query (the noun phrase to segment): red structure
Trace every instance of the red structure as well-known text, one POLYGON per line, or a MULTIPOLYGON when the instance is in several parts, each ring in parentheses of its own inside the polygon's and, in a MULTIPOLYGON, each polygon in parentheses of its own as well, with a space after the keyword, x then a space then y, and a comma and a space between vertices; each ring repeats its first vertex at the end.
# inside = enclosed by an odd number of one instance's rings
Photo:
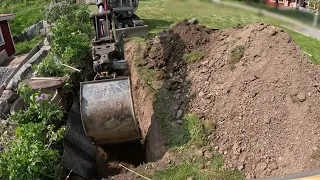
MULTIPOLYGON (((305 0, 278 0, 278 6, 280 7, 282 6, 296 8, 303 7, 305 8, 307 4, 307 1, 305 0)), ((276 0, 265 0, 265 4, 276 7, 276 0)))
POLYGON ((0 62, 5 60, 6 58, 10 57, 15 54, 16 51, 14 45, 13 39, 11 33, 10 27, 8 21, 9 20, 15 17, 15 15, 13 14, 0 14, 0 62))

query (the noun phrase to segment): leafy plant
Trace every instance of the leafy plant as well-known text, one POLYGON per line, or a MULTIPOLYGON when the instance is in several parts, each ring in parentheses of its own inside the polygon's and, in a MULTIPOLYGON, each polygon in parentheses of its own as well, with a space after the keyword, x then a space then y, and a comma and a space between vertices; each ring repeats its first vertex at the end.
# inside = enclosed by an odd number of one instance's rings
POLYGON ((60 156, 59 151, 51 148, 52 144, 62 139, 65 130, 65 126, 54 132, 51 126, 46 127, 43 123, 29 123, 21 126, 16 129, 16 138, 12 141, 6 143, 5 148, 0 157, 0 176, 4 179, 14 180, 19 179, 25 179, 29 180, 40 179, 57 179, 57 173, 59 169, 60 156))
POLYGON ((52 28, 53 36, 53 40, 52 47, 53 53, 54 53, 61 57, 63 62, 69 65, 76 65, 82 67, 85 65, 84 59, 90 54, 89 42, 89 38, 86 34, 81 32, 76 25, 68 23, 68 22, 62 19, 57 25, 56 27, 52 28))
POLYGON ((55 61, 54 58, 53 54, 49 54, 48 56, 43 59, 41 63, 38 64, 33 66, 33 69, 37 71, 37 75, 45 77, 63 77, 67 75, 68 74, 68 70, 58 61, 55 61))
POLYGON ((81 3, 83 4, 75 4, 70 2, 72 1, 61 1, 63 2, 56 3, 52 3, 48 6, 46 7, 46 11, 47 19, 49 23, 61 23, 62 19, 64 23, 67 23, 72 25, 77 28, 75 29, 90 36, 92 35, 92 28, 90 18, 89 19, 90 13, 88 7, 88 5, 81 3))
POLYGON ((26 85, 17 91, 19 94, 29 106, 26 111, 21 110, 8 118, 11 120, 18 123, 18 127, 15 131, 15 137, 13 140, 0 138, 5 148, 0 157, 0 177, 3 179, 15 180, 20 179, 32 180, 37 179, 58 179, 59 164, 61 159, 59 151, 53 147, 53 144, 59 143, 62 138, 63 138, 65 130, 65 125, 59 128, 53 125, 62 119, 63 113, 57 104, 50 104, 48 95, 40 94, 40 90, 36 92, 26 85))
POLYGON ((18 91, 19 95, 21 96, 28 105, 28 106, 27 110, 21 110, 18 112, 10 116, 9 119, 10 120, 19 124, 26 124, 31 122, 36 123, 51 124, 61 121, 63 116, 63 112, 60 107, 56 104, 50 102, 49 99, 48 95, 42 94, 39 92, 41 91, 35 92, 30 88, 26 85, 25 85, 20 89, 18 91))

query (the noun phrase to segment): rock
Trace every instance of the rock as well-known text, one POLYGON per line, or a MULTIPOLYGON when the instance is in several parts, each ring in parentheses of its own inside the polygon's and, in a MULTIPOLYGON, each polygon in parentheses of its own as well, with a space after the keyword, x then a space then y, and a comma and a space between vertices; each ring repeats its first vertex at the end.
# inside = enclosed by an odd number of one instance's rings
POLYGON ((263 121, 267 124, 270 124, 271 122, 271 118, 267 118, 263 121))
POLYGON ((268 34, 272 36, 276 35, 277 31, 273 28, 271 28, 268 32, 268 34))
POLYGON ((204 169, 204 167, 205 167, 202 163, 198 165, 198 169, 204 169))
POLYGON ((5 89, 5 88, 2 84, 0 87, 0 96, 1 96, 3 92, 5 89))
POLYGON ((209 60, 204 61, 200 62, 201 65, 205 65, 209 63, 209 60))
POLYGON ((202 81, 204 81, 204 82, 209 80, 211 74, 206 74, 202 76, 202 81))
POLYGON ((6 101, 0 101, 0 118, 6 119, 10 111, 11 104, 10 104, 6 101))
POLYGON ((298 100, 301 102, 305 101, 306 99, 306 94, 303 92, 299 92, 297 95, 298 100))
POLYGON ((187 180, 194 180, 192 179, 194 178, 191 177, 187 178, 187 180))
POLYGON ((240 165, 239 165, 237 169, 240 171, 242 171, 244 169, 244 165, 242 164, 240 165))
POLYGON ((193 18, 187 22, 190 24, 197 24, 198 22, 197 18, 193 18))
POLYGON ((211 159, 213 157, 213 153, 209 151, 205 151, 204 156, 206 158, 211 159))
POLYGON ((197 157, 202 157, 203 155, 203 151, 204 150, 200 149, 196 151, 195 154, 197 157))
POLYGON ((204 92, 202 91, 200 91, 200 93, 198 95, 200 98, 204 96, 204 92))
POLYGON ((183 121, 181 120, 177 120, 178 125, 179 124, 183 124, 183 121))
POLYGON ((274 162, 271 162, 269 165, 270 170, 272 171, 278 169, 278 165, 274 162))
POLYGON ((267 168, 267 164, 264 162, 260 163, 259 165, 260 169, 259 167, 260 170, 265 170, 267 168))
POLYGON ((204 67, 200 70, 201 73, 205 73, 208 72, 208 68, 204 67))
POLYGON ((176 119, 178 119, 178 120, 182 117, 183 113, 183 110, 179 109, 176 114, 176 119))
POLYGON ((13 103, 18 97, 18 95, 12 91, 10 90, 4 90, 0 99, 3 100, 5 100, 9 103, 13 103))
POLYGON ((12 83, 9 83, 5 88, 5 90, 13 90, 13 88, 12 83))

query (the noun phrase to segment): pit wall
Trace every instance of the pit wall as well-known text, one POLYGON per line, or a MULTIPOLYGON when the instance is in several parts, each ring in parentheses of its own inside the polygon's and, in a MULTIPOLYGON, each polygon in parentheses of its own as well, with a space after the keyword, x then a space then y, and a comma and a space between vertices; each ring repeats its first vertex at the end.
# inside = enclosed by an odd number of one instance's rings
POLYGON ((150 89, 145 85, 143 79, 139 75, 134 65, 133 58, 134 60, 134 43, 128 42, 125 46, 125 57, 128 62, 130 68, 133 99, 136 118, 138 120, 142 136, 146 151, 146 162, 154 162, 163 158, 167 150, 163 139, 161 135, 159 121, 154 117, 153 102, 153 97, 151 92, 150 94, 150 89))

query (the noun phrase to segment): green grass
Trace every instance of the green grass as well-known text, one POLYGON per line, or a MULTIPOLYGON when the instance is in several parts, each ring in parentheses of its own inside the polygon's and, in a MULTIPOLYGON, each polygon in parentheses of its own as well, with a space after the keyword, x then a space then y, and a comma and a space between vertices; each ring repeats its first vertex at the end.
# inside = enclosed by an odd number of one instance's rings
POLYGON ((272 23, 284 23, 284 22, 265 16, 260 16, 249 11, 240 10, 236 8, 228 7, 213 3, 205 1, 195 0, 149 0, 147 1, 140 1, 140 3, 137 11, 137 15, 143 19, 145 23, 149 26, 150 34, 153 35, 162 30, 168 27, 175 22, 186 19, 190 19, 196 17, 200 22, 200 24, 203 24, 213 28, 228 28, 236 25, 239 23, 244 25, 256 22, 260 22, 262 21, 272 23))
POLYGON ((16 51, 16 55, 20 55, 29 53, 42 39, 42 37, 38 36, 37 36, 31 40, 17 43, 15 45, 16 51))
POLYGON ((14 19, 10 20, 10 25, 12 33, 13 36, 21 33, 25 28, 30 26, 36 23, 45 18, 45 6, 49 4, 51 0, 29 0, 31 1, 27 1, 18 3, 11 3, 5 7, 4 5, 1 5, 0 9, 0 13, 13 13, 17 15, 14 19))
POLYGON ((202 157, 195 158, 193 159, 187 160, 179 164, 175 164, 164 170, 157 171, 154 175, 153 179, 162 180, 185 180, 189 178, 196 180, 204 180, 213 179, 220 180, 218 179, 224 180, 228 179, 229 180, 236 180, 243 179, 242 172, 223 169, 222 167, 224 163, 222 158, 218 155, 214 155, 211 159, 206 159, 202 157))
POLYGON ((320 63, 320 53, 319 49, 320 45, 320 41, 315 39, 311 37, 308 37, 304 35, 286 28, 283 29, 290 34, 295 42, 300 46, 302 50, 313 56, 309 56, 309 58, 313 63, 318 64, 320 63))
POLYGON ((184 60, 188 63, 193 63, 203 59, 205 55, 205 52, 201 51, 199 52, 192 52, 188 54, 185 54, 183 57, 184 60))

